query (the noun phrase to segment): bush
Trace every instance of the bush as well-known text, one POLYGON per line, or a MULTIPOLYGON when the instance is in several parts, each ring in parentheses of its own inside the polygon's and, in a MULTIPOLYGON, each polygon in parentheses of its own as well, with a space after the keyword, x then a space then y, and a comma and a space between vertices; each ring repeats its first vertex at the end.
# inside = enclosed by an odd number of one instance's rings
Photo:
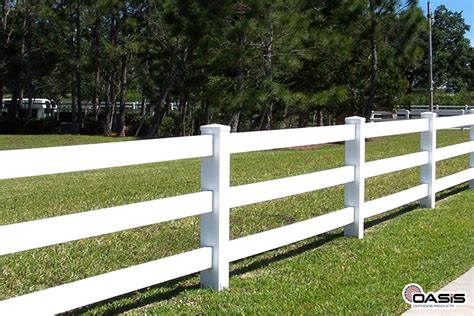
POLYGON ((85 117, 84 125, 80 132, 81 134, 90 135, 99 135, 104 134, 104 128, 106 116, 106 114, 104 111, 100 111, 97 119, 95 118, 95 114, 91 112, 91 113, 87 114, 85 117))
POLYGON ((60 132, 59 124, 55 120, 45 119, 36 120, 38 119, 26 120, 2 118, 0 121, 0 134, 32 134, 36 135, 41 134, 53 134, 60 132))
MULTIPOLYGON (((125 123, 128 128, 127 136, 134 136, 143 137, 147 136, 148 131, 151 125, 153 120, 153 116, 151 115, 142 116, 138 113, 129 112, 131 113, 126 113, 126 123, 125 123)), ((177 136, 177 123, 176 119, 173 115, 169 115, 164 117, 159 131, 160 137, 170 137, 177 136)))
POLYGON ((68 122, 68 123, 72 122, 72 114, 71 112, 61 111, 58 114, 59 123, 60 122, 68 122))
MULTIPOLYGON (((453 94, 442 91, 437 90, 434 94, 434 104, 443 105, 472 105, 474 97, 474 91, 463 91, 453 94)), ((428 102, 428 92, 424 93, 417 93, 407 94, 401 97, 398 103, 398 107, 404 107, 412 105, 426 105, 428 102)))
POLYGON ((125 123, 128 128, 128 131, 127 136, 137 136, 142 137, 146 136, 148 130, 151 125, 153 117, 151 115, 147 115, 143 117, 140 113, 128 112, 127 111, 125 119, 125 123))

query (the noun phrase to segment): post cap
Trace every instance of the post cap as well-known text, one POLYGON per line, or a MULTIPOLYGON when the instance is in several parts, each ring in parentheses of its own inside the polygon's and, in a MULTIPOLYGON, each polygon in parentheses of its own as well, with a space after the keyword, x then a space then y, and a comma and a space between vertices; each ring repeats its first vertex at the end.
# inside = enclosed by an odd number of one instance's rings
POLYGON ((421 112, 421 117, 424 118, 433 118, 437 117, 437 113, 433 112, 423 112, 422 114, 421 112))
POLYGON ((218 124, 212 124, 208 125, 205 125, 200 127, 201 132, 208 131, 215 131, 226 132, 230 132, 230 126, 218 124))
POLYGON ((352 117, 346 117, 345 119, 345 123, 351 124, 360 123, 364 123, 366 122, 366 118, 364 117, 354 116, 350 116, 352 117))

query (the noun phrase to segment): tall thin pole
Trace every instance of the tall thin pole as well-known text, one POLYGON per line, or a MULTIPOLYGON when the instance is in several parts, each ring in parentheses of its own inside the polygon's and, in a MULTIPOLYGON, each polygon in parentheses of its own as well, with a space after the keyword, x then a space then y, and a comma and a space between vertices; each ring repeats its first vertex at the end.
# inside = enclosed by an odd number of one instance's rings
POLYGON ((432 53, 432 16, 430 6, 430 1, 428 0, 427 3, 428 26, 429 30, 429 85, 430 89, 429 94, 429 111, 433 113, 433 95, 434 91, 433 86, 433 74, 432 53))

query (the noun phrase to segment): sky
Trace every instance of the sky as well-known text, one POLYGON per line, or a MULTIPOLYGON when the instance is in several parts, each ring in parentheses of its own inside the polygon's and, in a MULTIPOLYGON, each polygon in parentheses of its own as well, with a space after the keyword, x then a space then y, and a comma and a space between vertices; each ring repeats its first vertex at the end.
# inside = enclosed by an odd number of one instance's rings
MULTIPOLYGON (((471 47, 474 47, 474 0, 430 0, 431 4, 432 12, 440 5, 445 5, 448 10, 457 12, 461 11, 465 21, 465 23, 471 26, 470 30, 467 34, 467 38, 469 38, 471 43, 471 47)), ((426 13, 427 0, 419 0, 419 4, 423 9, 426 13)))

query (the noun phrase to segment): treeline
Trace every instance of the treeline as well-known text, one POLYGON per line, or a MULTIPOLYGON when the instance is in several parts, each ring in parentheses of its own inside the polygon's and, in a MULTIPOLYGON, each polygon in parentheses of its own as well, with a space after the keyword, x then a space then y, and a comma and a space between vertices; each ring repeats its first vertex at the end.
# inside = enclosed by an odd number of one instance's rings
MULTIPOLYGON (((427 20, 415 1, 385 0, 213 0, 203 1, 181 0, 88 0, 2 0, 0 7, 0 95, 12 95, 12 105, 8 111, 11 120, 22 100, 37 97, 48 97, 60 103, 65 99, 72 100, 73 132, 80 132, 86 126, 96 125, 105 134, 126 135, 129 122, 133 120, 148 137, 160 136, 164 128, 172 135, 188 135, 198 132, 199 126, 211 122, 229 124, 233 131, 256 130, 314 125, 331 124, 345 116, 355 114, 368 117, 374 108, 392 109, 402 96, 427 87, 427 20), (142 111, 132 119, 126 120, 126 99, 140 100, 142 111), (83 103, 92 104, 93 111, 84 116, 83 103), (150 114, 145 104, 150 104, 153 110, 150 114)), ((473 90, 473 51, 464 35, 468 28, 460 13, 450 12, 442 5, 436 9, 433 30, 435 65, 435 85, 452 91, 473 90)), ((32 112, 31 100, 28 105, 28 118, 32 112)))

